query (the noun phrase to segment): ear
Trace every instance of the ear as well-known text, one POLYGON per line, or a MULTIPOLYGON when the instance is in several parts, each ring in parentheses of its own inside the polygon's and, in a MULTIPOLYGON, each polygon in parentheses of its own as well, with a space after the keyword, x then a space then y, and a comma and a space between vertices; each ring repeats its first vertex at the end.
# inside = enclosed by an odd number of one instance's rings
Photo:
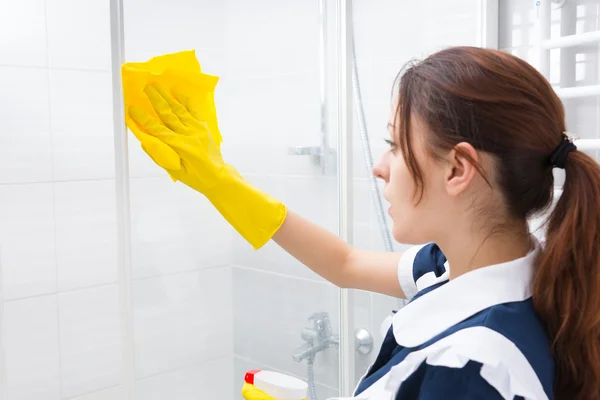
POLYGON ((465 142, 461 142, 454 147, 450 152, 448 156, 449 163, 445 181, 447 193, 452 196, 457 196, 464 192, 475 178, 478 172, 474 164, 479 162, 479 157, 477 152, 471 144, 465 142))

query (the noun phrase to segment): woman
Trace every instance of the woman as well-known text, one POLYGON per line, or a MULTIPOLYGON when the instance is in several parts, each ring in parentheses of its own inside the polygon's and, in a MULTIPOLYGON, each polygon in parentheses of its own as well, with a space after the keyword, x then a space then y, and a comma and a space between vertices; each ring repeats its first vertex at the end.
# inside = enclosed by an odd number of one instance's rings
POLYGON ((478 48, 460 47, 447 49, 409 66, 399 80, 397 102, 389 125, 390 147, 374 168, 374 174, 383 181, 393 223, 393 236, 398 242, 419 244, 403 254, 360 251, 292 212, 281 203, 248 184, 221 157, 217 135, 211 133, 196 111, 191 96, 153 84, 144 89, 160 120, 134 105, 128 108, 129 126, 140 134, 151 134, 178 152, 182 166, 169 174, 207 196, 224 216, 256 249, 271 239, 311 269, 340 287, 368 290, 409 299, 411 303, 397 312, 377 359, 355 391, 356 399, 593 399, 600 395, 600 208, 600 166, 567 139, 563 106, 548 82, 529 64, 506 53, 478 48), (529 232, 527 218, 550 207, 553 195, 553 168, 563 168, 566 173, 564 192, 548 220, 545 245, 541 246, 529 232))

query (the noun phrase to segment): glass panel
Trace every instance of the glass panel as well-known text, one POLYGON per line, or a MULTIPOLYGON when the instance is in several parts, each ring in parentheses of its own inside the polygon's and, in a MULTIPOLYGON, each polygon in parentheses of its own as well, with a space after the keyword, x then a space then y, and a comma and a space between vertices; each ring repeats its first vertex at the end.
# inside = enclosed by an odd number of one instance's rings
MULTIPOLYGON (((203 196, 179 184, 174 184, 143 152, 131 135, 130 151, 136 372, 137 397, 141 400, 206 398, 239 399, 245 371, 253 369, 276 370, 308 380, 310 357, 306 357, 307 341, 300 336, 304 328, 314 329, 316 323, 330 321, 333 335, 337 335, 339 290, 308 270, 272 242, 256 252, 231 228, 203 196), (314 322, 308 320, 313 314, 319 314, 314 322)), ((334 157, 304 154, 320 151, 323 141, 321 130, 320 30, 319 3, 315 1, 278 0, 254 2, 231 0, 226 2, 173 0, 150 3, 140 0, 125 0, 126 61, 143 61, 153 56, 194 48, 204 72, 220 76, 215 96, 223 138, 223 156, 252 183, 284 202, 291 209, 334 232, 337 228, 337 189, 334 157), (321 167, 326 160, 330 169, 321 167)), ((318 396, 323 399, 338 395, 338 350, 332 346, 316 355, 313 366, 318 396)))
MULTIPOLYGON (((386 125, 391 111, 394 80, 404 65, 412 59, 421 59, 441 48, 454 45, 478 45, 478 0, 466 0, 446 2, 434 1, 404 2, 377 0, 353 0, 353 22, 355 45, 355 62, 361 97, 354 97, 354 129, 353 133, 354 153, 354 191, 353 195, 354 211, 354 243, 358 248, 380 251, 401 251, 409 247, 395 242, 392 233, 392 223, 387 212, 386 202, 381 198, 383 186, 380 180, 374 185, 369 159, 375 162, 388 147, 383 139, 388 137, 386 125)), ((390 322, 383 321, 403 304, 401 300, 378 294, 355 291, 354 318, 356 330, 364 329, 374 340, 373 350, 368 354, 356 353, 355 357, 356 383, 376 357, 390 322)))

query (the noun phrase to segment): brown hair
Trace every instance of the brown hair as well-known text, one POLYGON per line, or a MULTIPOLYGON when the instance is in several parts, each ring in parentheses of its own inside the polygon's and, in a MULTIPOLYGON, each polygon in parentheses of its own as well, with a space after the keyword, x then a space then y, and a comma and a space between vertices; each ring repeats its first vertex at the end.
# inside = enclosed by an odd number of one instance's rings
MULTIPOLYGON (((403 156, 416 184, 415 196, 419 199, 423 196, 423 175, 411 150, 410 118, 415 115, 429 127, 428 145, 433 152, 453 149, 459 142, 468 142, 477 150, 492 155, 496 160, 495 183, 502 194, 511 217, 524 221, 529 217, 546 209, 552 204, 554 189, 553 167, 550 161, 551 154, 565 138, 565 113, 562 103, 546 79, 527 62, 503 52, 471 47, 454 47, 436 53, 421 62, 409 64, 399 80, 398 105, 395 124, 403 156)), ((547 222, 546 244, 537 261, 533 284, 533 299, 537 312, 544 322, 552 342, 556 366, 555 394, 557 399, 579 400, 597 398, 600 391, 600 246, 600 166, 590 157, 581 151, 572 151, 566 158, 564 191, 547 222)), ((469 159, 484 177, 482 166, 469 159)))

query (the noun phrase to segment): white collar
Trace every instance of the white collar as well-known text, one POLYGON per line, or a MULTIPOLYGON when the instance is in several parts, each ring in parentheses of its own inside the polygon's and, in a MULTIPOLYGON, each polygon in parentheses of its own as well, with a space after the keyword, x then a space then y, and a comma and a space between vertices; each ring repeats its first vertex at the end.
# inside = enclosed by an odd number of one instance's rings
POLYGON ((535 258, 540 248, 539 242, 532 237, 535 247, 524 257, 508 262, 476 269, 460 276, 452 280, 438 288, 414 300, 399 310, 393 318, 393 333, 398 344, 405 347, 413 347, 421 345, 449 328, 477 313, 492 306, 505 303, 523 301, 531 297, 531 283, 535 258))

